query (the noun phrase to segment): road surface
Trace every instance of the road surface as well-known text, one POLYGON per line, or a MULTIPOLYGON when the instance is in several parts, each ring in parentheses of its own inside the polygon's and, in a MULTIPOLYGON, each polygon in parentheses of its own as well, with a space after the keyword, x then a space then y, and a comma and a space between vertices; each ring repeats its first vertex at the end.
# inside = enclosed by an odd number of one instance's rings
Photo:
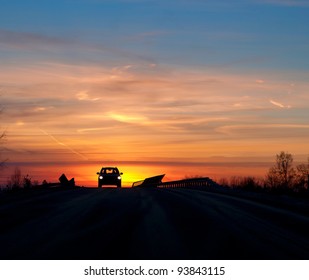
POLYGON ((204 259, 309 259, 309 215, 284 208, 228 194, 205 191, 182 189, 116 189, 110 188, 104 189, 79 188, 66 190, 54 188, 46 190, 1 194, 0 199, 0 259, 7 259, 204 259))

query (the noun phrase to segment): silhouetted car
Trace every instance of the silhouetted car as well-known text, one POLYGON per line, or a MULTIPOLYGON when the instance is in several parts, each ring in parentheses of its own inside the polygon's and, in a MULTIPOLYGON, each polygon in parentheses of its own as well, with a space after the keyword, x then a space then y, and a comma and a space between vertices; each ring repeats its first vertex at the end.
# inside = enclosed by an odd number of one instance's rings
POLYGON ((121 188, 121 175, 123 174, 122 172, 120 173, 117 167, 103 167, 100 172, 97 172, 98 176, 98 187, 100 188, 104 185, 115 185, 118 187, 116 188, 121 188))

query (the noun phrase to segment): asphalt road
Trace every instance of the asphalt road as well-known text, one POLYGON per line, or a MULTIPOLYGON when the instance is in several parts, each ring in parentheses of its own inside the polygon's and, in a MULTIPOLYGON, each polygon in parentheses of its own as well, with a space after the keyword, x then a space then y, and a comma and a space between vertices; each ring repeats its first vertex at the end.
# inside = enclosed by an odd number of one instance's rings
POLYGON ((6 259, 309 259, 309 216, 305 214, 229 194, 183 189, 96 189, 79 188, 68 190, 60 189, 38 190, 27 192, 1 194, 0 199, 0 259, 6 259))

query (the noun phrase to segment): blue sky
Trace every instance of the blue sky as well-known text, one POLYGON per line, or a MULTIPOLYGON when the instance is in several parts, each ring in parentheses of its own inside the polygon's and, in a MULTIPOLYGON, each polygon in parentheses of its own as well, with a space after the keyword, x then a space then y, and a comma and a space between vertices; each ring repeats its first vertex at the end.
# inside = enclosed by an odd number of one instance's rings
MULTIPOLYGON (((307 57, 309 41, 308 2, 304 1, 183 1, 100 1, 90 0, 38 1, 34 0, 26 1, 1 1, 0 22, 2 39, 4 31, 23 33, 25 41, 28 35, 29 48, 34 35, 41 39, 33 42, 37 48, 42 44, 54 44, 57 50, 38 53, 36 50, 28 56, 38 59, 46 58, 76 60, 96 60, 96 53, 85 53, 77 46, 86 45, 106 50, 104 54, 100 53, 98 59, 108 60, 112 63, 117 63, 120 54, 121 59, 143 59, 159 63, 167 63, 203 67, 218 67, 238 69, 281 69, 308 70, 309 65, 307 57), (60 42, 68 46, 59 46, 60 42)), ((13 51, 2 56, 15 55, 13 51)))
MULTIPOLYGON (((9 158, 9 165, 24 164, 40 177, 41 166, 56 163, 71 164, 75 166, 92 166, 99 162, 131 162, 133 166, 144 161, 158 166, 164 163, 176 173, 180 165, 196 164, 193 172, 218 177, 229 172, 230 168, 224 169, 224 162, 234 162, 240 175, 252 175, 265 172, 275 154, 283 150, 292 153, 299 160, 305 160, 309 152, 309 74, 309 0, 249 0, 245 1, 181 0, 177 1, 145 0, 55 0, 51 1, 39 0, 18 1, 14 0, 0 0, 0 103, 3 108, 1 119, 1 129, 6 130, 7 140, 2 156, 9 158), (254 174, 248 174, 248 165, 254 174), (242 161, 243 168, 238 167, 242 161)), ((130 178, 140 179, 132 173, 130 178)), ((81 174, 76 171, 75 178, 81 174)))

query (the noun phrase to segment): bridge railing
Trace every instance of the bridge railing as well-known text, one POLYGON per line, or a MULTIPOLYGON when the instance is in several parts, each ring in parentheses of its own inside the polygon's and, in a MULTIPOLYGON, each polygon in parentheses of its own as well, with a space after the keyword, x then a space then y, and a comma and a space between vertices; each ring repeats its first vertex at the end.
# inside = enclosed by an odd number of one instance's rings
POLYGON ((150 177, 133 183, 132 187, 136 187, 163 188, 191 188, 218 187, 219 185, 213 181, 213 180, 208 177, 204 177, 194 178, 179 180, 174 181, 162 182, 164 175, 157 175, 159 176, 150 177))
POLYGON ((184 180, 171 181, 162 183, 157 187, 164 188, 196 188, 211 187, 215 187, 219 185, 216 183, 211 179, 207 177, 203 177, 201 178, 183 179, 184 180))

